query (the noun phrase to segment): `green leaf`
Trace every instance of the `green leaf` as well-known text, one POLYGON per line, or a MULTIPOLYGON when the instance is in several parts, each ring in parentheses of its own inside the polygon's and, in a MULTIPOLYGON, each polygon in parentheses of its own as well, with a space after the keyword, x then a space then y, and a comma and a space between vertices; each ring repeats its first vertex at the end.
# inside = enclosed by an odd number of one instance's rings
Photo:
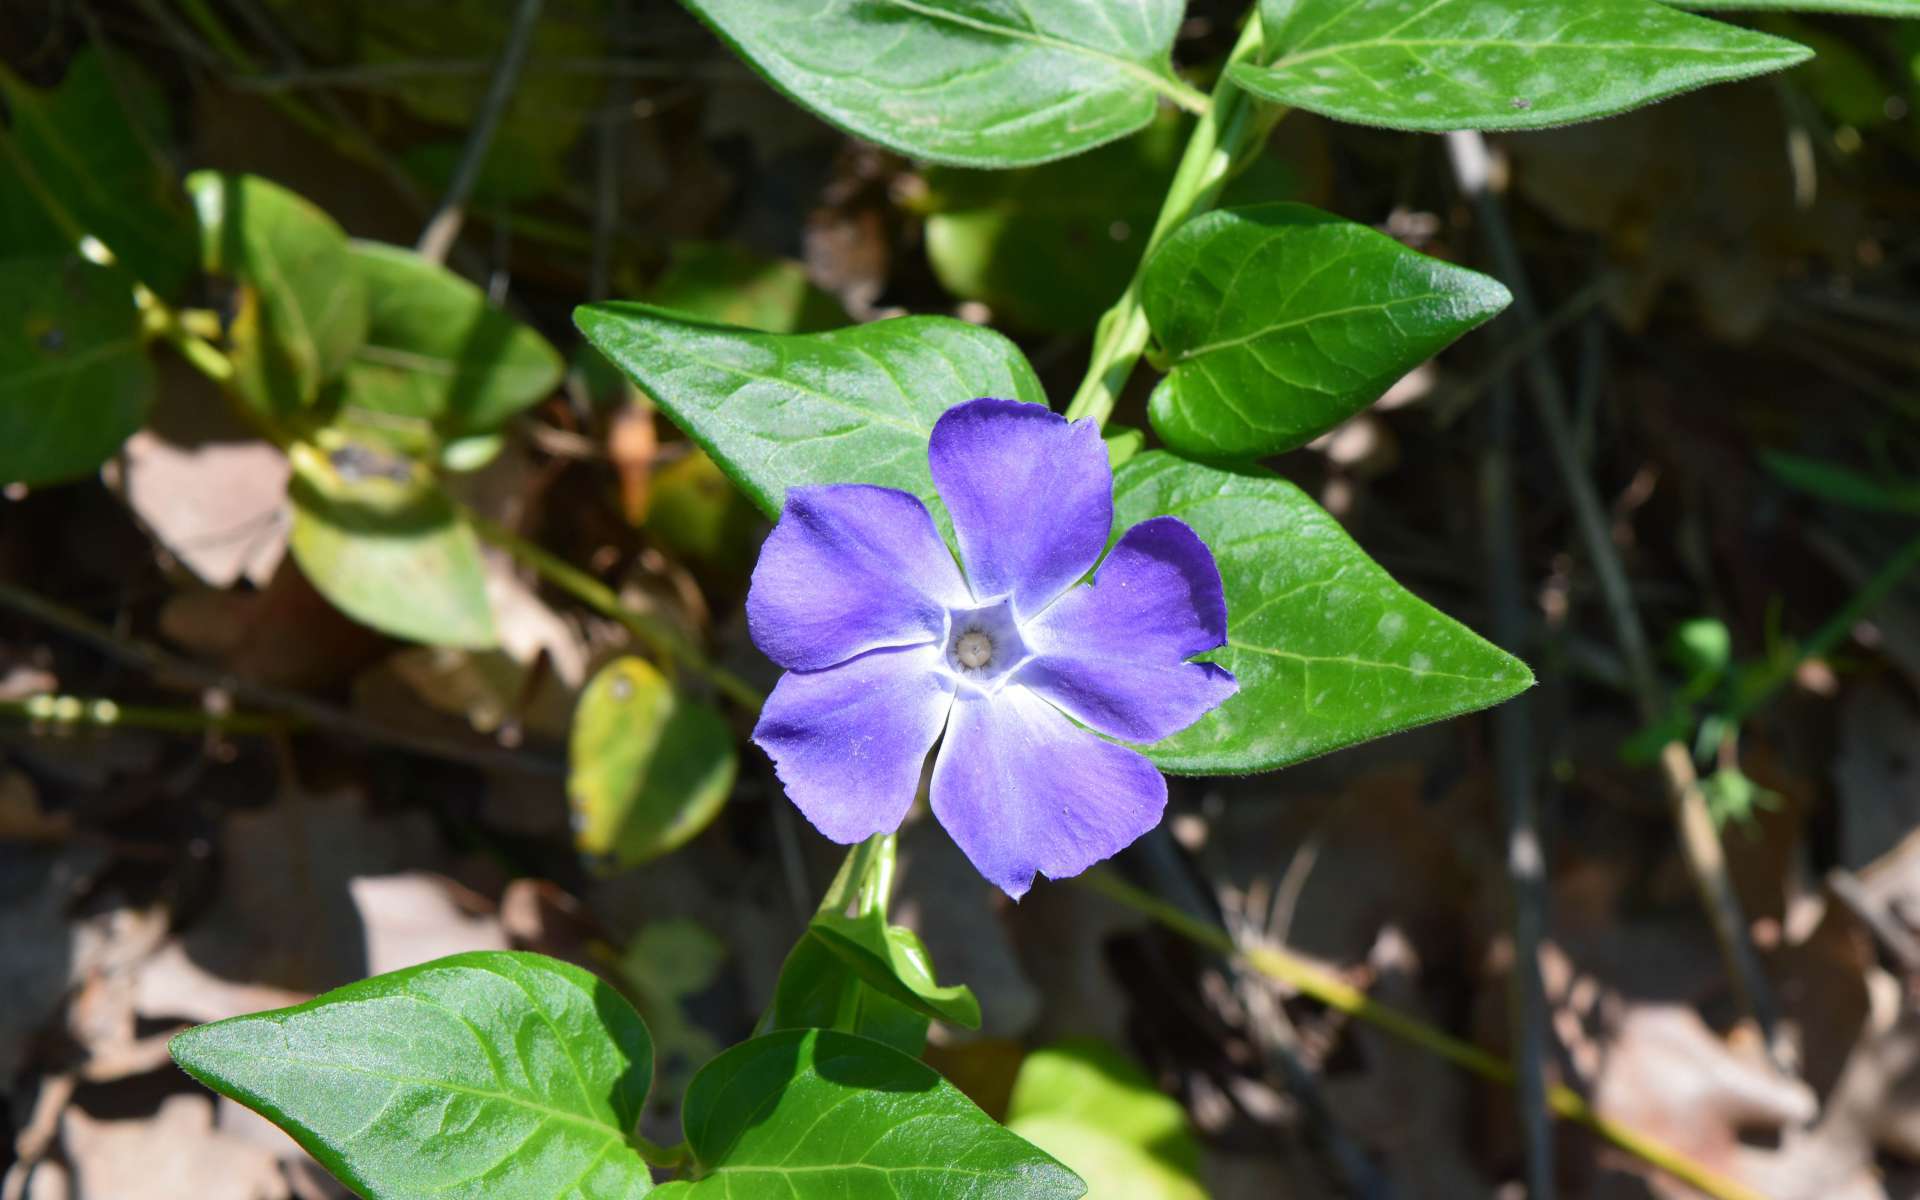
POLYGON ((1200 774, 1253 772, 1281 767, 1325 752, 1498 703, 1532 685, 1527 667, 1403 589, 1350 539, 1338 523, 1291 483, 1263 471, 1217 469, 1156 451, 1135 457, 1116 474, 1116 531, 1157 515, 1174 515, 1188 523, 1211 548, 1222 575, 1228 612, 1228 645, 1203 657, 1227 667, 1239 681, 1240 691, 1193 727, 1145 749, 1164 770, 1200 774))
POLYGON ((777 516, 790 485, 858 482, 900 488, 923 498, 942 523, 946 518, 933 493, 926 447, 935 421, 948 407, 984 396, 1046 403, 1042 387, 1018 348, 998 333, 944 317, 901 317, 821 334, 779 335, 693 322, 673 313, 634 303, 601 303, 575 309, 575 320, 585 336, 648 393, 719 465, 767 516, 777 516))
POLYGON ((772 1006, 767 1016, 766 1029, 828 1028, 865 1037, 917 1058, 924 1049, 931 1018, 864 983, 818 939, 802 935, 783 964, 772 1006))
POLYGON ((926 948, 910 929, 889 925, 878 911, 851 917, 833 913, 817 914, 783 966, 769 1020, 769 1028, 833 1028, 882 1041, 906 1053, 917 1055, 924 1046, 928 1022, 936 1018, 976 1030, 982 1021, 978 1001, 965 985, 938 986, 926 948))
POLYGON ((609 663, 594 676, 581 696, 570 734, 568 796, 574 812, 576 845, 583 853, 610 857, 620 866, 636 865, 674 850, 705 829, 727 800, 737 768, 732 734, 724 719, 711 707, 680 694, 666 677, 644 659, 624 656, 609 663))
POLYGON ((1834 463, 1776 451, 1766 451, 1760 456, 1769 473, 1789 486, 1828 501, 1863 510, 1920 514, 1920 482, 1900 479, 1875 479, 1834 463))
POLYGON ((1178 0, 1049 0, 1044 4, 982 3, 978 0, 858 0, 852 3, 796 5, 789 0, 685 0, 690 7, 775 87, 831 123, 903 154, 956 165, 1000 168, 1037 163, 1086 151, 1148 124, 1161 96, 1184 98, 1192 93, 1172 77, 1168 54, 1185 5, 1178 0))
POLYGON ((962 1195, 972 1200, 1073 1200, 1086 1190, 1075 1175, 1049 1156, 998 1125, 929 1067, 875 1041, 829 1030, 789 1030, 758 1037, 727 1051, 698 1073, 688 1090, 682 1120, 696 1165, 696 1180, 663 1185, 659 1195, 677 1200, 771 1196, 800 1200, 836 1200, 853 1195, 916 1199, 962 1195))
POLYGON ((648 294, 648 302, 713 322, 776 333, 811 332, 844 324, 847 315, 839 301, 809 281, 804 265, 791 260, 766 258, 731 243, 679 242, 673 246, 669 264, 648 294))
POLYGON ((1206 1193, 1199 1180, 1200 1149, 1187 1125, 1184 1107, 1161 1092, 1135 1064, 1106 1045, 1092 1041, 1073 1041, 1038 1050, 1026 1056, 1015 1080, 1007 1114, 1008 1128, 1064 1161, 1087 1181, 1090 1194, 1105 1200, 1205 1200, 1206 1193))
POLYGON ((684 1091, 696 1069, 721 1052, 723 1044, 697 1021, 699 995, 715 985, 728 954, 725 943, 693 918, 658 918, 650 921, 629 943, 617 962, 617 970, 653 1036, 657 1071, 649 1101, 650 1111, 664 1115, 677 1112, 684 1091))
POLYGON ((1498 281, 1412 252, 1391 237, 1303 205, 1274 204, 1207 213, 1185 224, 1156 251, 1144 272, 1141 297, 1150 325, 1170 361, 1170 372, 1150 398, 1150 416, 1156 432, 1173 449, 1198 457, 1251 459, 1302 445, 1371 403, 1407 371, 1505 307, 1512 297, 1498 281))
POLYGON ((188 176, 187 187, 200 219, 203 267, 239 285, 228 333, 236 374, 234 386, 260 414, 277 422, 316 401, 324 384, 340 375, 368 332, 369 294, 346 236, 329 216, 297 195, 257 176, 201 171, 188 176))
POLYGON ((652 1073, 652 1045, 638 1016, 608 984, 578 967, 532 954, 492 951, 461 954, 348 985, 301 1005, 227 1020, 185 1031, 169 1043, 175 1062, 202 1083, 263 1113, 350 1187, 373 1200, 421 1200, 429 1196, 501 1200, 638 1197, 652 1189, 650 1172, 626 1140, 637 1122, 652 1073))
POLYGON ((0 68, 0 89, 11 125, 0 133, 0 253, 46 253, 54 248, 77 249, 69 221, 100 241, 130 273, 162 297, 175 297, 197 265, 192 218, 163 155, 168 121, 163 97, 129 60, 87 49, 76 55, 58 87, 44 92, 28 87, 12 74, 0 68))
POLYGON ((0 483, 44 484, 86 475, 98 467, 143 423, 153 390, 153 373, 142 347, 139 318, 126 275, 73 256, 0 260, 0 483))
POLYGON ((448 441, 496 431, 511 417, 553 391, 563 375, 563 359, 543 336, 492 305, 481 289, 447 269, 400 247, 356 240, 348 251, 369 297, 367 333, 346 364, 344 404, 364 413, 429 426, 438 438, 448 441))
POLYGON ((290 453, 296 471, 288 492, 295 512, 289 545, 303 573, 336 608, 363 624, 393 636, 422 643, 473 648, 492 647, 495 637, 479 541, 443 491, 410 462, 363 443, 344 443, 325 453, 301 442, 290 453))
POLYGON ((1698 87, 1768 73, 1805 60, 1811 52, 1791 42, 1682 13, 1647 0, 1263 0, 1268 65, 1237 64, 1229 71, 1233 82, 1264 99, 1347 121, 1413 131, 1534 129, 1607 116, 1698 87))
POLYGON ((1701 11, 1739 11, 1752 12, 1771 11, 1847 13, 1874 16, 1901 17, 1920 17, 1920 0, 1662 0, 1673 7, 1701 11))

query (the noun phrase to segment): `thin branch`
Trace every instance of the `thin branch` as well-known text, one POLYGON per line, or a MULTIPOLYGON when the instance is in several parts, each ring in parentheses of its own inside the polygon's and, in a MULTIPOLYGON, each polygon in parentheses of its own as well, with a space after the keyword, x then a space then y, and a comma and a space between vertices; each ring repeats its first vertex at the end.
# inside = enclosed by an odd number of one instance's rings
POLYGON ((671 623, 623 604, 614 590, 592 576, 501 525, 467 509, 465 516, 478 536, 506 551, 548 581, 625 627, 660 656, 686 667, 709 681, 716 689, 751 713, 758 713, 766 698, 750 682, 715 664, 671 623))
MULTIPOLYGON (((1513 960, 1508 982, 1511 1041, 1517 1064, 1515 1089, 1525 1155, 1526 1194, 1530 1200, 1550 1200, 1555 1195, 1553 1142, 1546 1099, 1548 1023, 1544 992, 1539 972, 1539 947, 1546 928, 1546 868, 1539 822, 1532 699, 1523 694, 1498 707, 1493 714, 1495 773, 1503 808, 1512 909, 1513 960)), ((1480 496, 1493 641, 1517 654, 1525 635, 1520 544, 1513 485, 1512 455, 1515 396, 1510 380, 1497 381, 1484 415, 1486 430, 1479 471, 1480 496)))
MULTIPOLYGON (((1079 878, 1080 883, 1147 916, 1181 936, 1224 955, 1240 955, 1256 971, 1319 1002, 1420 1047, 1461 1068, 1497 1084, 1513 1086, 1515 1069, 1505 1060, 1379 1001, 1322 969, 1274 946, 1237 945, 1223 928, 1201 920, 1119 878, 1109 869, 1097 867, 1079 878)), ((1547 1105, 1557 1116, 1582 1126, 1617 1148, 1718 1200, 1767 1200, 1764 1196, 1736 1180, 1729 1179, 1657 1140, 1597 1113, 1582 1096, 1560 1084, 1547 1089, 1547 1105)))
POLYGON ((471 746, 429 736, 414 734, 351 714, 299 693, 248 681, 225 671, 171 653, 155 645, 120 634, 39 594, 0 580, 0 606, 49 627, 151 675, 185 680, 199 687, 219 689, 251 705, 296 716, 314 726, 370 744, 389 747, 425 757, 481 768, 553 776, 565 774, 564 763, 540 755, 471 746))
MULTIPOLYGON (((1624 567, 1612 543, 1607 515, 1595 485, 1584 469, 1560 380, 1544 350, 1537 346, 1525 361, 1528 390, 1574 512, 1578 533, 1600 588, 1643 722, 1651 724, 1664 714, 1662 691, 1650 646, 1630 590, 1624 567)), ((1772 996, 1748 940, 1745 919, 1727 870, 1724 852, 1686 748, 1675 741, 1663 748, 1659 760, 1682 852, 1706 910, 1738 1002, 1771 1047, 1775 1026, 1772 996)), ((1490 158, 1481 134, 1468 130, 1447 135, 1459 186, 1473 204, 1497 273, 1514 295, 1513 309, 1524 325, 1534 325, 1539 319, 1503 205, 1488 184, 1490 158)))
POLYGON ((35 727, 104 729, 133 728, 170 733, 265 735, 285 732, 304 723, 297 718, 257 713, 222 713, 203 710, 125 705, 111 699, 49 694, 41 694, 14 701, 0 700, 0 720, 20 720, 35 727))
POLYGON ((430 261, 443 263, 464 222, 465 209, 525 62, 534 28, 542 8, 542 0, 520 0, 498 61, 445 196, 427 222, 415 250, 430 261))

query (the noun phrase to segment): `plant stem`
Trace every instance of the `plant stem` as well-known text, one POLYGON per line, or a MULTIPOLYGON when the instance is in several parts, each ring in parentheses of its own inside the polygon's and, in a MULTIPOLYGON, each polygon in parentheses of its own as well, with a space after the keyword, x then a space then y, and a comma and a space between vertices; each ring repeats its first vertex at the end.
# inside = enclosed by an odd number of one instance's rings
MULTIPOLYGON (((1665 705, 1648 639, 1633 600, 1624 566, 1614 547, 1604 505, 1582 461, 1561 383, 1542 345, 1536 344, 1525 358, 1527 389, 1574 514, 1577 533, 1598 583, 1643 724, 1652 724, 1664 715, 1665 705)), ((1730 878, 1724 852, 1687 750, 1678 741, 1666 744, 1658 758, 1681 850, 1716 938, 1737 1004, 1756 1025, 1771 1053, 1776 1022, 1771 993, 1749 941, 1741 905, 1730 878)), ((1539 321, 1520 254, 1498 195, 1489 187, 1489 155, 1480 133, 1469 131, 1447 134, 1458 186, 1474 207, 1498 276, 1514 295, 1513 310, 1527 326, 1539 321)))
MULTIPOLYGON (((1238 956, 1258 972, 1329 1007, 1373 1025, 1492 1082, 1511 1087, 1516 1079, 1512 1065, 1503 1059, 1373 998, 1329 973, 1275 946, 1238 946, 1226 930, 1193 917, 1125 881, 1106 868, 1096 868, 1080 878, 1083 883, 1111 899, 1144 914, 1183 937, 1226 956, 1238 956)), ((1563 1085, 1547 1088, 1546 1103, 1553 1113, 1587 1129, 1611 1144, 1718 1200, 1766 1200, 1762 1195, 1739 1182, 1724 1177, 1658 1141, 1596 1113, 1583 1097, 1563 1085)))
POLYGON ((481 538, 501 548, 550 582, 611 619, 617 621, 658 654, 686 667, 710 682, 719 691, 752 713, 758 713, 765 698, 751 683, 710 661, 704 653, 671 624, 655 616, 637 611, 622 603, 612 588, 527 539, 467 508, 462 514, 481 538))
MULTIPOLYGON (((1539 947, 1546 930, 1546 864, 1539 827, 1538 777, 1531 697, 1523 694, 1498 707, 1493 714, 1495 780, 1505 818, 1506 856, 1510 886, 1513 957, 1508 983, 1510 1043, 1517 1068, 1514 1085, 1526 1165, 1526 1194, 1530 1200, 1551 1200, 1555 1193, 1554 1151, 1546 1099, 1549 1020, 1539 966, 1539 947)), ((1480 502, 1493 641, 1511 653, 1521 654, 1526 625, 1522 596, 1523 582, 1512 467, 1515 396, 1511 379, 1496 380, 1490 402, 1483 411, 1484 431, 1479 468, 1480 502)))
POLYGON ((816 911, 819 915, 844 913, 848 907, 857 903, 861 912, 877 910, 884 914, 889 903, 897 859, 897 836, 894 832, 875 835, 851 847, 816 911))
MULTIPOLYGON (((192 366, 223 389, 233 382, 236 371, 232 358, 185 324, 178 313, 143 286, 136 290, 136 301, 141 311, 145 327, 151 334, 167 342, 192 366)), ((245 410, 246 406, 236 405, 240 409, 245 410)), ((244 410, 242 415, 251 418, 244 410)))
MULTIPOLYGON (((328 104, 333 111, 333 121, 291 96, 267 92, 266 101, 296 125, 327 144, 336 153, 378 171, 403 200, 425 212, 428 200, 413 179, 380 149, 375 140, 349 118, 337 104, 328 104)), ((206 0, 178 0, 178 5, 220 59, 244 78, 254 75, 258 69, 250 54, 224 25, 206 0)), ((171 23, 163 0, 138 0, 145 11, 163 26, 171 23)))
POLYGON ((629 1135, 629 1143, 645 1162, 651 1166, 669 1170, 676 1169, 688 1163, 691 1157, 690 1147, 684 1140, 672 1146, 662 1146, 642 1136, 637 1131, 629 1135))
POLYGON ((476 767, 546 775, 564 774, 564 765, 538 754, 478 747, 408 732, 346 712, 299 693, 252 682, 171 653, 155 645, 123 635, 34 592, 0 580, 0 607, 52 628, 151 675, 221 690, 252 705, 286 713, 319 727, 375 745, 389 746, 411 753, 476 767))
POLYGON ((0 719, 14 719, 57 727, 117 728, 124 727, 187 734, 223 733, 260 735, 284 732, 305 723, 296 718, 256 713, 219 713, 180 708, 126 706, 110 699, 43 694, 16 701, 0 701, 0 719))
POLYGON ((1807 662, 1827 655, 1847 637, 1858 622, 1884 599, 1889 592, 1920 564, 1920 537, 1905 545, 1839 610, 1825 623, 1790 657, 1784 657, 1762 675, 1742 688, 1727 716, 1732 722, 1742 721, 1763 704, 1807 662))
POLYGON ((533 31, 542 7, 542 0, 519 0, 503 47, 446 194, 428 220, 415 246, 417 253, 436 264, 444 261, 463 224, 466 204, 477 181, 502 116, 510 102, 529 48, 533 31))
MULTIPOLYGON (((1150 331, 1140 298, 1142 271, 1167 235, 1189 218, 1210 208, 1248 150, 1259 145, 1285 110, 1256 101, 1230 82, 1224 69, 1192 133, 1131 280, 1122 295, 1097 323, 1087 372, 1066 411, 1068 419, 1090 419, 1104 425, 1147 343, 1150 331)), ((1257 7, 1251 12, 1225 66, 1258 54, 1264 37, 1257 7)))

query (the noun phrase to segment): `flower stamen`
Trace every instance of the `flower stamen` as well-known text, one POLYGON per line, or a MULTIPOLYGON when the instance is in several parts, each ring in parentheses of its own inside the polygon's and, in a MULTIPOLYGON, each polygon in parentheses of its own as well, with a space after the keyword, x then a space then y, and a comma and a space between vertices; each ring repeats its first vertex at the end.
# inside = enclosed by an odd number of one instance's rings
POLYGON ((992 639, 983 631, 975 629, 963 634, 956 643, 955 656, 963 667, 973 670, 983 669, 991 662, 994 649, 992 639))

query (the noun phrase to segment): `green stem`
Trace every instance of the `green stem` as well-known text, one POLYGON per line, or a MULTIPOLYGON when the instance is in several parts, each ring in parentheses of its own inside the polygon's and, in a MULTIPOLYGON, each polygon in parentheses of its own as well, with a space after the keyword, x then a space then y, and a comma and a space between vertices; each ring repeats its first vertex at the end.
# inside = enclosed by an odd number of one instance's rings
POLYGON ((531 568, 540 576, 611 619, 617 621, 658 654, 684 666, 709 681, 719 691, 752 713, 758 713, 765 699, 751 683, 710 661, 705 654, 669 622, 633 609, 622 603, 611 587, 541 547, 467 508, 463 514, 477 534, 531 568))
POLYGON ((1194 129, 1133 276, 1122 295, 1097 323, 1088 369, 1065 413, 1069 419, 1087 418, 1104 425, 1151 334, 1140 298, 1142 273, 1151 256, 1169 234, 1187 219, 1211 208, 1249 149, 1258 146, 1285 110, 1259 103, 1230 82, 1225 69, 1260 52, 1263 34, 1257 8, 1251 12, 1211 96, 1194 129))
MULTIPOLYGON (((1238 946, 1226 930, 1193 918, 1172 905, 1128 883, 1105 868, 1096 868, 1080 878, 1083 883, 1109 898, 1146 915, 1177 934, 1224 956, 1239 956, 1254 970, 1321 1003, 1384 1030, 1472 1073, 1504 1086, 1513 1086, 1516 1076, 1510 1062, 1374 999, 1330 973, 1276 946, 1238 946)), ((1656 1167, 1717 1200, 1765 1200, 1741 1182, 1720 1175, 1669 1146, 1596 1112, 1581 1095, 1560 1084, 1547 1089, 1547 1104, 1557 1116, 1583 1126, 1616 1147, 1656 1167)))
POLYGON ((187 734, 223 733, 261 735, 289 731, 303 723, 296 719, 257 713, 219 713, 177 708, 126 706, 109 699, 43 694, 16 701, 0 701, 0 719, 22 720, 39 725, 98 728, 126 727, 187 734))
MULTIPOLYGON (((166 342, 192 366, 224 389, 234 381, 236 370, 232 358, 189 327, 177 312, 144 287, 137 289, 137 298, 148 332, 166 342)), ((235 405, 251 420, 245 405, 235 405)))
POLYGON ((690 1147, 684 1140, 672 1146, 662 1146, 642 1136, 636 1131, 629 1136, 629 1143, 645 1162, 652 1166, 670 1170, 677 1169, 687 1164, 691 1159, 690 1147))
POLYGON ((897 858, 897 836, 893 832, 875 835, 852 846, 817 909, 817 914, 843 914, 856 900, 862 913, 878 909, 883 915, 889 902, 897 858))

